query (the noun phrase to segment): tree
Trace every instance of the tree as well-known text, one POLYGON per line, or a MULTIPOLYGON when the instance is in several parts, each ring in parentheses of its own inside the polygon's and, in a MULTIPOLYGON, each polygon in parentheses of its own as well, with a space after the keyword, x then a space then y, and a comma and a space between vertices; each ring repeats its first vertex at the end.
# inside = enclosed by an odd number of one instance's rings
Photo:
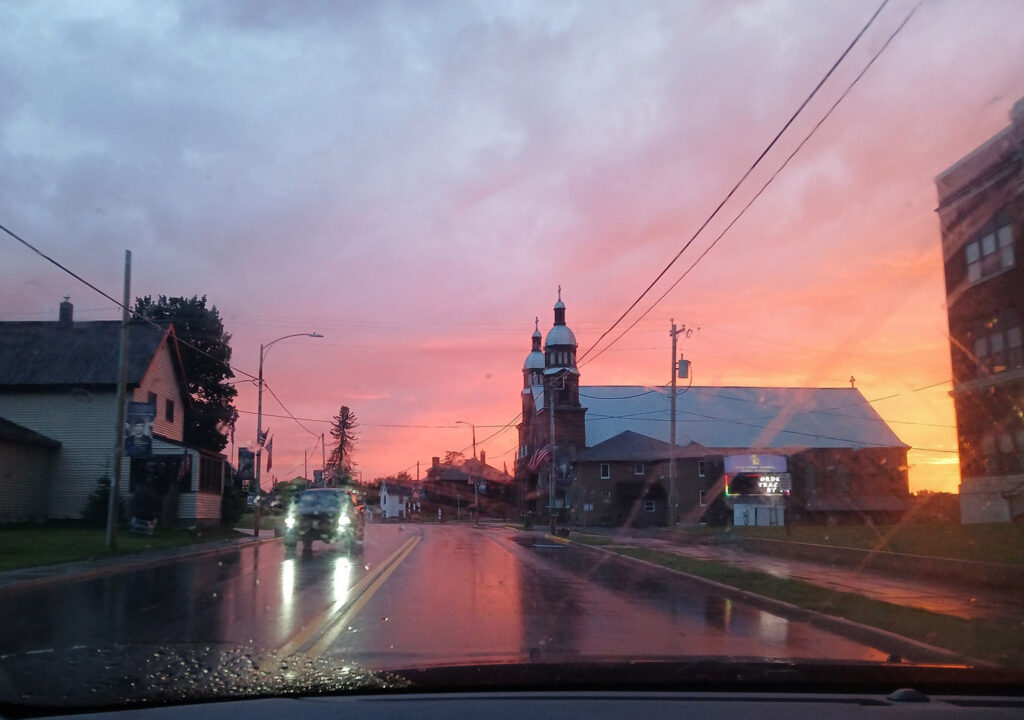
POLYGON ((921 523, 953 524, 960 523, 959 495, 947 492, 937 492, 926 490, 921 490, 916 495, 914 499, 915 510, 912 514, 914 521, 921 523))
POLYGON ((225 381, 235 377, 230 367, 231 351, 231 335, 226 333, 217 307, 206 308, 207 296, 187 298, 159 296, 157 300, 148 295, 136 300, 134 312, 157 323, 172 323, 177 337, 183 343, 179 346, 191 405, 185 415, 184 442, 191 446, 220 451, 228 444, 228 436, 239 416, 233 405, 238 390, 225 381))
POLYGON ((446 450, 442 463, 442 464, 449 465, 459 465, 465 460, 465 456, 463 452, 454 450, 446 450))
POLYGON ((352 457, 356 441, 356 430, 358 426, 356 416, 347 406, 341 406, 338 415, 332 418, 332 426, 330 432, 337 444, 331 451, 327 467, 332 470, 332 474, 336 481, 351 477, 354 464, 352 457))

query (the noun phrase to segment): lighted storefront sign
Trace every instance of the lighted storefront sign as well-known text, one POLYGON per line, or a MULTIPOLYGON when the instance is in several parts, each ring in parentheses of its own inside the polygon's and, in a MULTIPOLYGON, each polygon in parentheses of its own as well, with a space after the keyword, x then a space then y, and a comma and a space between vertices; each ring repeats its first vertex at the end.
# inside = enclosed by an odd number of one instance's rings
POLYGON ((792 487, 791 475, 785 472, 777 473, 748 473, 726 475, 726 492, 727 496, 748 495, 773 496, 790 494, 792 487))
POLYGON ((786 473, 788 469, 786 456, 756 453, 748 454, 729 455, 724 457, 724 470, 727 475, 734 475, 742 473, 786 473))

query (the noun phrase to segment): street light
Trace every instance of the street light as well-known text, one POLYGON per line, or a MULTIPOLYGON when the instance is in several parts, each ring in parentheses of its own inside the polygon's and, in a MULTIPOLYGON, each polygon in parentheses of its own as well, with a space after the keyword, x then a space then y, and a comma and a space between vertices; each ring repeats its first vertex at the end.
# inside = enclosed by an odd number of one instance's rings
POLYGON ((262 433, 262 394, 264 382, 263 377, 263 365, 266 352, 277 342, 290 338, 303 336, 315 338, 321 338, 325 336, 315 332, 310 333, 294 333, 277 338, 268 343, 260 345, 260 354, 258 376, 258 400, 257 423, 257 443, 255 477, 256 491, 256 505, 254 509, 255 521, 254 536, 259 534, 259 496, 262 491, 261 482, 261 451, 262 447, 260 440, 262 433))
POLYGON ((473 459, 475 460, 477 456, 476 453, 475 426, 475 425, 466 421, 458 420, 454 424, 464 424, 470 426, 472 431, 472 445, 473 459))

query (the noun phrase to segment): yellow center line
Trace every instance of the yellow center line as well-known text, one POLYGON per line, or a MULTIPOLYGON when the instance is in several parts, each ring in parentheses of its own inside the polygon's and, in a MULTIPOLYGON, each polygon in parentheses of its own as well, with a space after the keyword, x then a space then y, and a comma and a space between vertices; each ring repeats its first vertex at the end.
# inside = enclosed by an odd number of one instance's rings
MULTIPOLYGON (((341 612, 359 598, 373 582, 404 558, 419 541, 419 537, 411 537, 381 563, 377 567, 375 571, 366 575, 347 591, 344 599, 333 603, 315 616, 307 623, 279 649, 279 657, 286 657, 294 654, 324 629, 332 625, 331 617, 341 612)), ((273 665, 275 661, 268 658, 267 665, 273 665)))
POLYGON ((379 574, 370 586, 363 592, 354 598, 350 604, 331 624, 316 643, 309 649, 308 654, 312 659, 322 656, 338 636, 384 584, 390 576, 413 550, 420 540, 417 536, 403 546, 401 556, 379 574))

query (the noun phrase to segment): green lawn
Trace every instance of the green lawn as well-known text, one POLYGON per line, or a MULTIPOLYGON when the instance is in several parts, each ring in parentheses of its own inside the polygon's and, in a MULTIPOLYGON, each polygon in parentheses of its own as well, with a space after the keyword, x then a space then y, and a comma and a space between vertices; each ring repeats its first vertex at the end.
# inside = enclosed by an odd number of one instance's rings
POLYGON ((179 530, 162 530, 151 536, 134 535, 121 529, 117 534, 117 547, 109 551, 105 545, 105 530, 98 528, 71 526, 15 526, 0 529, 0 571, 10 570, 73 561, 95 559, 192 544, 240 536, 234 530, 227 528, 213 528, 193 531, 179 530))
POLYGON ((958 524, 926 525, 905 524, 893 526, 793 526, 789 528, 752 527, 700 528, 697 532, 726 535, 731 534, 770 539, 833 545, 845 547, 989 562, 1020 565, 1024 564, 1024 526, 1011 524, 963 525, 958 524))
POLYGON ((964 656, 989 661, 1010 668, 1024 668, 1024 622, 1014 625, 988 620, 970 620, 878 601, 857 594, 834 591, 801 581, 781 579, 764 573, 741 569, 722 563, 695 560, 660 551, 637 548, 614 548, 618 553, 648 561, 812 610, 847 619, 950 650, 964 656))

